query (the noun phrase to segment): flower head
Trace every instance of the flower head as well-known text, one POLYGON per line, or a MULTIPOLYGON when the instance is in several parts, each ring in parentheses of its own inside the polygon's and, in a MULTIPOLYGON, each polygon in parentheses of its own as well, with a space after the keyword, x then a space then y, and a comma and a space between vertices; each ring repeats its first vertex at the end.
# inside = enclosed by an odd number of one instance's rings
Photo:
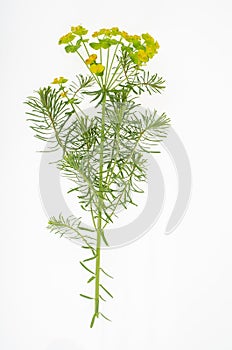
POLYGON ((62 84, 67 82, 69 80, 63 77, 58 77, 60 78, 54 78, 53 82, 51 83, 54 84, 62 84))
POLYGON ((58 43, 60 44, 58 45, 62 44, 66 44, 72 41, 75 37, 75 35, 71 32, 68 33, 60 38, 58 43))
POLYGON ((64 98, 65 97, 67 97, 67 92, 64 91, 59 95, 64 98))
POLYGON ((141 37, 137 35, 131 35, 129 39, 130 39, 130 41, 134 43, 135 42, 139 42, 141 39, 141 37))
POLYGON ((143 62, 147 62, 149 59, 148 55, 147 54, 144 50, 138 50, 137 55, 139 63, 143 62))
POLYGON ((88 66, 89 65, 95 62, 97 58, 97 55, 95 54, 93 54, 89 56, 89 58, 85 60, 85 62, 88 66))
POLYGON ((122 38, 123 38, 128 41, 130 38, 130 36, 127 32, 123 31, 121 33, 122 38))
POLYGON ((143 35, 142 33, 142 38, 143 38, 146 44, 150 44, 154 43, 154 39, 150 34, 146 33, 144 33, 143 35))
POLYGON ((102 75, 103 72, 105 68, 102 64, 98 64, 95 63, 91 64, 90 69, 91 72, 97 75, 102 75))
POLYGON ((156 41, 153 42, 155 43, 147 45, 146 48, 146 52, 149 58, 153 58, 154 55, 158 53, 158 51, 159 47, 160 47, 158 42, 156 41))
POLYGON ((103 28, 98 31, 95 31, 92 35, 92 37, 97 37, 103 35, 110 37, 114 36, 121 35, 121 33, 118 27, 112 27, 111 29, 103 28))
POLYGON ((95 31, 92 35, 92 37, 96 37, 100 34, 97 34, 100 32, 95 31))
POLYGON ((80 25, 79 25, 75 27, 73 25, 71 28, 71 32, 79 36, 86 35, 88 32, 89 31, 80 25))
POLYGON ((111 29, 111 33, 113 36, 120 35, 120 32, 118 27, 112 27, 111 29))
POLYGON ((100 30, 93 33, 92 36, 93 37, 97 37, 103 35, 107 36, 111 36, 111 29, 102 28, 101 30, 100 28, 100 30))

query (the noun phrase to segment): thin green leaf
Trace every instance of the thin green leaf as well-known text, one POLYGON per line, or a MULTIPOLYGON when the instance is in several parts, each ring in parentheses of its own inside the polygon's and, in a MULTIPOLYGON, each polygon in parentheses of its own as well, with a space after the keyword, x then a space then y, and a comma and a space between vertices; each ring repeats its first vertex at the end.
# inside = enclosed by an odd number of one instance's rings
POLYGON ((94 255, 93 257, 88 258, 84 260, 83 261, 83 262, 87 262, 93 260, 95 260, 97 256, 98 255, 94 255))
POLYGON ((79 295, 84 298, 93 300, 95 298, 82 294, 79 295))
POLYGON ((99 313, 103 318, 110 322, 113 322, 111 320, 102 313, 99 313))
POLYGON ((90 326, 91 329, 93 327, 96 316, 95 312, 94 314, 91 321, 90 326))
POLYGON ((80 262, 81 266, 85 269, 92 274, 96 274, 92 271, 87 267, 82 263, 84 262, 80 262))
POLYGON ((113 276, 112 276, 105 272, 106 271, 102 269, 104 268, 100 268, 103 273, 110 278, 113 279, 113 276))
POLYGON ((113 297, 113 296, 101 283, 100 286, 112 299, 113 297))
POLYGON ((86 282, 89 283, 95 279, 95 276, 93 276, 86 282))

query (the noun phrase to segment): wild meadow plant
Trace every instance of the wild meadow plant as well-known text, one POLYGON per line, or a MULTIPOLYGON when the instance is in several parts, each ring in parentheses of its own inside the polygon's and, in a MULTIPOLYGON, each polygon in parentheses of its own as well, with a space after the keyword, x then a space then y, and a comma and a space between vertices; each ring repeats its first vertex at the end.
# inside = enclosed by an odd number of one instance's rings
POLYGON ((152 111, 139 112, 139 104, 138 99, 142 93, 160 93, 164 88, 165 81, 156 74, 152 74, 147 71, 147 64, 158 52, 159 44, 150 34, 130 35, 116 27, 109 29, 101 29, 88 38, 88 30, 80 25, 71 28, 70 32, 59 39, 59 45, 63 45, 67 53, 77 55, 87 69, 88 74, 84 75, 80 74, 76 76, 76 80, 69 84, 67 79, 63 77, 55 78, 51 84, 36 91, 34 95, 27 98, 26 104, 30 108, 28 112, 30 125, 37 138, 49 144, 49 151, 60 151, 61 157, 56 163, 62 174, 72 181, 73 185, 68 193, 76 193, 80 207, 88 212, 92 222, 93 228, 88 228, 81 223, 81 219, 74 216, 64 218, 61 213, 59 217, 51 217, 48 223, 48 227, 50 231, 73 240, 79 240, 83 246, 91 255, 79 263, 90 275, 88 283, 94 283, 94 292, 92 296, 81 294, 83 298, 91 299, 94 303, 94 310, 90 325, 92 328, 96 318, 102 317, 109 320, 100 310, 100 301, 105 301, 105 296, 114 297, 102 283, 102 275, 112 278, 102 267, 101 260, 101 247, 109 245, 104 233, 107 225, 113 222, 117 216, 117 211, 120 206, 127 209, 130 204, 134 206, 133 193, 144 193, 140 185, 146 181, 147 167, 146 153, 160 153, 155 148, 166 136, 170 122, 165 113, 158 115, 156 110, 152 111), (90 116, 82 107, 87 100, 91 106, 96 107, 96 112, 94 116, 90 116))

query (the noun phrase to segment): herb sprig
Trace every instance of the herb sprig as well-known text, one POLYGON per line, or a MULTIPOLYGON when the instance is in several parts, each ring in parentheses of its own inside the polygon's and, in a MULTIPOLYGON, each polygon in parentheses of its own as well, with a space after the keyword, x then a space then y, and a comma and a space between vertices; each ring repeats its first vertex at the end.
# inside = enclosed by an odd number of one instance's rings
POLYGON ((140 184, 146 181, 147 167, 145 153, 159 153, 156 146, 166 137, 170 121, 165 113, 158 115, 156 110, 143 113, 137 111, 138 104, 137 99, 143 92, 154 93, 161 93, 165 86, 165 81, 157 73, 151 74, 146 69, 147 64, 158 52, 159 44, 150 34, 130 35, 116 27, 108 29, 103 28, 93 33, 92 37, 88 37, 88 30, 80 25, 71 28, 70 32, 59 38, 59 45, 64 45, 65 51, 71 54, 77 54, 80 59, 87 69, 88 74, 84 76, 80 74, 76 76, 76 81, 69 84, 67 79, 63 77, 55 78, 49 86, 41 88, 25 102, 30 109, 28 111, 30 126, 38 139, 48 142, 50 146, 50 151, 62 150, 62 158, 56 163, 63 175, 70 179, 73 184, 69 192, 76 193, 80 207, 89 212, 93 225, 93 229, 88 229, 82 225, 81 219, 71 216, 65 219, 61 214, 58 218, 51 217, 48 223, 48 229, 54 233, 72 240, 78 240, 91 255, 79 263, 91 275, 86 283, 95 283, 93 296, 79 294, 84 298, 94 300, 94 310, 90 325, 92 328, 96 318, 102 317, 109 320, 100 310, 100 301, 104 301, 106 297, 113 297, 111 293, 101 282, 101 274, 113 278, 102 268, 101 257, 101 245, 108 245, 104 232, 109 223, 113 223, 117 215, 117 209, 121 206, 125 208, 134 203, 132 193, 144 193, 140 184), (94 117, 88 116, 81 106, 83 101, 90 98, 92 104, 101 109, 94 117))

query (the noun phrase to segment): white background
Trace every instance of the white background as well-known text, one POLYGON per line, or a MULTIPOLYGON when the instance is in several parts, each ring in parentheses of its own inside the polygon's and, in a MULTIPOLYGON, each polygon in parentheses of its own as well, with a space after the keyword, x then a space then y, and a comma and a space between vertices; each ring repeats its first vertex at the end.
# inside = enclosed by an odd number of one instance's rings
POLYGON ((232 350, 232 284, 231 280, 232 258, 231 199, 232 195, 231 144, 232 48, 231 44, 232 28, 232 6, 230 0, 212 1, 170 1, 77 1, 66 0, 14 1, 10 0, 1 4, 1 149, 1 231, 0 350, 86 350, 92 348, 99 350, 113 349, 202 350, 232 350), (40 147, 25 122, 25 107, 22 103, 33 90, 47 84, 56 76, 68 76, 79 72, 80 63, 56 44, 58 38, 69 30, 69 26, 81 24, 93 31, 101 27, 118 26, 132 33, 149 32, 157 38, 161 46, 159 54, 150 65, 150 70, 157 71, 167 79, 167 88, 164 94, 143 100, 150 107, 154 106, 161 112, 165 110, 172 119, 172 124, 184 143, 190 157, 193 176, 192 200, 184 220, 174 233, 168 236, 163 234, 173 203, 173 189, 176 185, 175 172, 163 169, 167 190, 167 200, 158 224, 145 236, 134 244, 123 248, 106 252, 103 257, 104 263, 116 278, 107 283, 116 298, 104 306, 105 313, 113 319, 113 323, 98 321, 93 331, 88 328, 92 307, 91 302, 80 299, 78 293, 85 291, 85 280, 87 276, 77 262, 85 256, 83 250, 68 241, 49 234, 45 227, 47 219, 41 205, 38 186, 38 173, 40 154, 35 152, 40 147))

